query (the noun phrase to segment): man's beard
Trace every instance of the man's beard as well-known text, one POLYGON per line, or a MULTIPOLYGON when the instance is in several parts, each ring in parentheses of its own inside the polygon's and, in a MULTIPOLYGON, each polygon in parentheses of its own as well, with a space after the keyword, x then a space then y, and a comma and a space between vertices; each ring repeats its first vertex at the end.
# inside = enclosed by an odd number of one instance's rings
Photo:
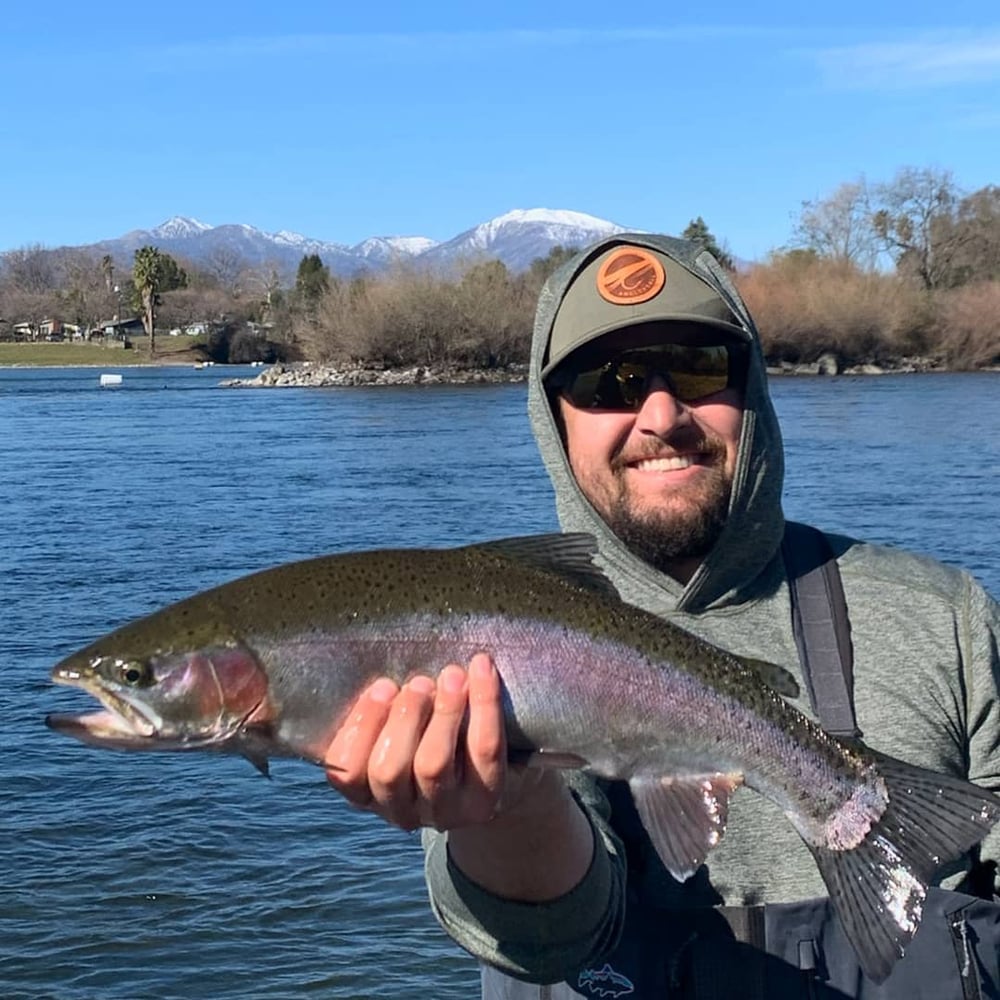
POLYGON ((666 572, 675 560, 689 558, 703 559, 715 545, 727 520, 732 486, 731 480, 725 468, 725 447, 720 441, 707 439, 699 446, 707 460, 705 473, 697 487, 685 486, 674 495, 665 492, 662 504, 637 509, 625 486, 625 463, 619 460, 612 465, 619 488, 604 516, 609 526, 632 553, 657 569, 666 572))

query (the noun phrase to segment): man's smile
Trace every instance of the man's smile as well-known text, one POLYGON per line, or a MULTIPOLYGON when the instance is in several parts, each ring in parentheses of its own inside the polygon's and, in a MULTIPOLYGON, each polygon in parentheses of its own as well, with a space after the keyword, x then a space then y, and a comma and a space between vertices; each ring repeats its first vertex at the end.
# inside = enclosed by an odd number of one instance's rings
POLYGON ((704 460, 702 456, 690 455, 643 459, 627 463, 629 467, 641 472, 670 472, 684 470, 696 464, 702 464, 704 460))

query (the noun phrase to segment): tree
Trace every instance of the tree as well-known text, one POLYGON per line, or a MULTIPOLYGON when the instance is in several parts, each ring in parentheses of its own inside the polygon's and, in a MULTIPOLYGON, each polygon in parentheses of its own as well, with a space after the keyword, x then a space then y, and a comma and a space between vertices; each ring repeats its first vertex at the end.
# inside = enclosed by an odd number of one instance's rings
POLYGON ((578 248, 556 245, 551 248, 546 256, 533 259, 530 265, 528 273, 531 283, 540 289, 546 280, 560 267, 569 260, 578 252, 578 248))
POLYGON ((958 197, 958 192, 950 172, 931 168, 902 168, 891 182, 879 185, 876 191, 876 200, 880 207, 873 213, 872 220, 874 230, 886 250, 892 255, 901 274, 915 276, 927 291, 943 285, 957 246, 953 237, 953 215, 958 197))
POLYGON ((63 266, 64 272, 63 284, 60 294, 60 318, 74 323, 85 329, 93 328, 114 309, 116 298, 113 287, 108 287, 108 268, 103 259, 99 265, 91 254, 85 251, 67 251, 63 266))
POLYGON ((58 290, 60 281, 53 253, 42 246, 36 244, 9 251, 3 254, 5 278, 14 288, 21 292, 38 295, 58 290))
POLYGON ((947 235, 949 250, 947 257, 948 265, 942 284, 952 288, 980 281, 1000 281, 1000 186, 989 185, 963 198, 959 203, 947 235))
POLYGON ((297 272, 295 287, 297 295, 308 307, 314 307, 325 292, 329 291, 330 285, 330 273, 318 254, 305 255, 300 262, 297 272))
POLYGON ((219 245, 212 250, 205 263, 208 272, 221 289, 234 297, 238 296, 241 290, 240 285, 240 280, 245 270, 245 262, 240 252, 231 246, 219 245))
POLYGON ((856 181, 842 184, 826 199, 803 202, 801 214, 795 229, 795 241, 798 246, 835 261, 853 264, 868 270, 874 266, 882 246, 873 227, 869 194, 866 181, 862 178, 856 181))
POLYGON ((114 288, 114 263, 113 258, 109 255, 105 254, 101 260, 101 268, 104 279, 106 290, 109 294, 113 292, 114 288))
POLYGON ((153 246, 144 246, 135 251, 133 270, 133 281, 141 303, 142 316, 144 328, 149 340, 149 353, 151 357, 155 356, 155 328, 156 310, 160 303, 160 293, 187 286, 187 275, 174 259, 153 246))
POLYGON ((719 245, 701 215, 690 222, 681 234, 682 238, 696 243, 712 254, 723 268, 729 271, 735 270, 735 263, 731 255, 719 245))

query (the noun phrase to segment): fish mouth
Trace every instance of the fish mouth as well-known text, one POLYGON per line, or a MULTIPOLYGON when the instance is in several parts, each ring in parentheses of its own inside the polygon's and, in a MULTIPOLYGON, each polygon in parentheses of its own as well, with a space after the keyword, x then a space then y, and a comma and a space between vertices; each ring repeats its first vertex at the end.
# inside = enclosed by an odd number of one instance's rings
POLYGON ((54 682, 80 688, 101 702, 105 710, 76 715, 55 712, 46 717, 46 724, 51 728, 89 743, 100 744, 132 745, 153 739, 163 723, 147 706, 139 706, 96 683, 80 671, 67 668, 61 668, 53 672, 52 678, 54 682))

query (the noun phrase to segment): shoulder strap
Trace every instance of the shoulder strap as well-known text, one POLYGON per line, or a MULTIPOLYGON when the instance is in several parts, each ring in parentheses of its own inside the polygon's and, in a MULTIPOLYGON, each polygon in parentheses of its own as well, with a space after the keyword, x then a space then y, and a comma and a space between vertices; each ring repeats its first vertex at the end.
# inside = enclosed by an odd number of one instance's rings
POLYGON ((782 546, 782 552, 791 593, 793 628, 805 682, 812 706, 823 728, 835 736, 858 737, 862 734, 856 723, 853 699, 853 655, 846 604, 836 559, 826 537, 821 531, 803 524, 787 521, 782 546))

